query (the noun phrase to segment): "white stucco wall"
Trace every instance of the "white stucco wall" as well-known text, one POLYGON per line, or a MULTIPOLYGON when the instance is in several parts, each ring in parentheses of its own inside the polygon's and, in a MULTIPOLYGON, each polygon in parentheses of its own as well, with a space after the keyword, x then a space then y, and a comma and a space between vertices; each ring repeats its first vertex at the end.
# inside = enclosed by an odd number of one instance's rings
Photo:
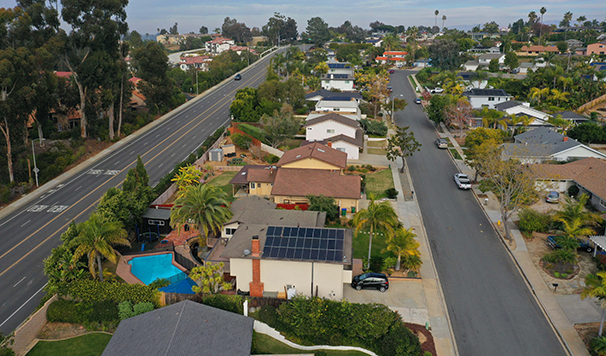
POLYGON ((350 137, 355 138, 355 128, 343 124, 332 120, 328 120, 314 125, 306 128, 306 140, 320 140, 337 135, 342 134, 350 137), (331 133, 327 131, 332 130, 331 133))
POLYGON ((356 146, 346 142, 342 141, 337 141, 339 142, 333 142, 332 145, 333 148, 346 152, 348 156, 347 159, 350 160, 358 160, 359 158, 359 148, 356 146))
POLYGON ((333 89, 338 89, 344 91, 353 91, 354 89, 354 82, 353 78, 349 80, 339 80, 323 79, 322 82, 322 88, 328 90, 335 88, 333 89))
POLYGON ((592 150, 585 146, 581 145, 570 150, 564 151, 554 155, 554 159, 559 161, 563 161, 567 160, 571 158, 582 158, 593 157, 602 159, 606 159, 606 155, 600 153, 592 150))
POLYGON ((499 96, 495 97, 491 97, 495 99, 490 101, 488 96, 484 97, 472 96, 473 97, 468 97, 468 100, 471 105, 474 109, 480 109, 484 106, 488 106, 489 108, 494 109, 494 105, 497 104, 507 101, 507 97, 501 97, 499 96))

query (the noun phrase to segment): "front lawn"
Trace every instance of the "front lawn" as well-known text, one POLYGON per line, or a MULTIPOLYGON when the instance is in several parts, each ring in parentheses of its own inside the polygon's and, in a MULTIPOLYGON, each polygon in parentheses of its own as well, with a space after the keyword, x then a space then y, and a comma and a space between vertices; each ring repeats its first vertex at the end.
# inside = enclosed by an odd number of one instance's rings
POLYGON ((452 148, 454 149, 449 149, 451 153, 455 159, 460 160, 461 158, 461 157, 456 149, 452 148))
POLYGON ((378 172, 370 174, 366 174, 366 192, 367 196, 374 194, 375 198, 379 199, 385 196, 385 190, 390 188, 394 188, 394 183, 391 169, 385 169, 378 172))
POLYGON ((64 340, 56 341, 40 341, 35 345, 33 349, 28 352, 26 356, 97 356, 102 354, 105 348, 111 339, 112 335, 104 333, 92 333, 64 340))
MULTIPOLYGON (((353 249, 354 253, 353 257, 360 259, 368 258, 369 238, 369 230, 365 229, 354 235, 353 242, 353 249)), ((381 252, 387 246, 385 233, 378 232, 373 234, 372 247, 372 251, 371 256, 377 256, 382 255, 381 252)))
POLYGON ((387 142, 386 140, 382 140, 380 141, 367 141, 367 147, 381 148, 387 146, 387 142))
MULTIPOLYGON (((255 332, 253 337, 254 339, 254 343, 253 350, 251 350, 251 354, 255 355, 260 354, 313 354, 317 351, 310 351, 295 349, 267 335, 255 332)), ((361 352, 355 351, 324 350, 323 350, 327 356, 365 356, 366 354, 361 352)))
POLYGON ((381 155, 386 155, 386 149, 378 148, 367 148, 367 150, 368 154, 381 155))

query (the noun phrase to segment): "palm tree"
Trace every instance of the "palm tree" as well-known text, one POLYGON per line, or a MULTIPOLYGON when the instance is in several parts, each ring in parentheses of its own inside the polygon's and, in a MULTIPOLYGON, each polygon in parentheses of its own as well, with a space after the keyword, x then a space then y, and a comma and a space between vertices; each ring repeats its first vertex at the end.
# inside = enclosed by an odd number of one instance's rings
POLYGON ((530 26, 531 28, 532 26, 532 24, 536 21, 537 17, 536 13, 535 11, 531 11, 528 16, 529 21, 528 22, 530 26))
POLYGON ((105 257, 113 263, 117 263, 118 257, 113 246, 118 245, 130 246, 130 242, 126 239, 127 233, 124 229, 121 222, 113 220, 108 221, 103 219, 99 214, 93 213, 87 221, 81 224, 79 235, 71 242, 76 248, 73 257, 73 262, 76 263, 85 254, 88 258, 88 264, 91 275, 95 278, 95 262, 97 266, 100 281, 103 281, 103 270, 101 256, 105 257))
POLYGON ((378 202, 376 201, 374 196, 372 194, 369 196, 370 200, 368 207, 359 211, 353 218, 353 223, 355 227, 355 233, 358 234, 363 229, 369 228, 369 240, 368 263, 367 268, 369 268, 372 248, 372 241, 374 233, 378 231, 382 231, 388 234, 393 233, 394 227, 398 225, 399 221, 395 211, 388 201, 378 202))
POLYGON ((399 271, 402 257, 407 258, 410 256, 420 256, 420 253, 418 249, 420 245, 414 238, 416 237, 411 227, 408 229, 400 228, 396 230, 394 234, 389 234, 387 238, 387 247, 380 252, 392 251, 397 257, 396 270, 399 271))
POLYGON ((591 350, 592 350, 598 354, 596 355, 602 356, 606 356, 606 337, 601 336, 593 339, 590 344, 591 350))
POLYGON ((602 308, 602 312, 600 326, 598 335, 601 337, 602 336, 606 307, 606 271, 598 271, 595 275, 591 274, 587 275, 585 279, 586 287, 581 294, 581 298, 592 297, 598 298, 600 300, 602 308))
POLYGON ((416 255, 407 255, 403 262, 404 267, 409 271, 418 271, 422 265, 423 263, 421 257, 416 255))
POLYGON ((541 21, 540 32, 539 43, 541 43, 542 37, 543 18, 544 13, 547 11, 545 7, 543 7, 540 9, 541 17, 541 21))
POLYGON ((445 26, 444 27, 445 22, 447 19, 446 15, 443 15, 442 17, 443 25, 442 29, 444 30, 445 26))
POLYGON ((571 222, 578 219, 583 222, 584 225, 593 226, 602 221, 601 215, 586 210, 585 206, 589 198, 588 194, 582 194, 576 203, 571 197, 565 197, 565 202, 563 205, 562 209, 555 214, 554 219, 559 221, 564 220, 571 222))
POLYGON ((199 230, 200 247, 206 246, 206 238, 212 232, 218 234, 224 224, 230 220, 233 214, 229 208, 230 204, 226 193, 215 186, 204 184, 203 185, 191 186, 186 187, 178 198, 174 201, 174 205, 171 211, 171 221, 170 223, 173 228, 181 229, 186 224, 195 229, 199 230))
POLYGON ((437 27, 437 17, 439 13, 439 10, 435 10, 435 27, 437 27))

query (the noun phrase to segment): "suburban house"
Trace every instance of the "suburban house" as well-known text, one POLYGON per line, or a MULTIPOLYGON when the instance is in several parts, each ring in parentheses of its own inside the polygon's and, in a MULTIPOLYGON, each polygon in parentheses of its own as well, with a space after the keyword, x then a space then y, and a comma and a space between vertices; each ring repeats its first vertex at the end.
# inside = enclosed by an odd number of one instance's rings
POLYGON ((314 169, 336 171, 340 173, 347 167, 347 154, 333 148, 317 143, 300 147, 285 152, 276 165, 280 168, 291 168, 314 169))
POLYGON ((517 53, 516 51, 516 55, 521 56, 536 56, 540 55, 544 53, 559 53, 559 49, 555 46, 549 46, 533 45, 529 46, 525 45, 521 47, 521 48, 517 53))
POLYGON ((567 46, 569 50, 573 51, 578 48, 584 47, 584 43, 581 41, 577 39, 568 39, 567 41, 566 39, 567 46))
POLYGON ((331 62, 327 63, 329 69, 327 74, 346 74, 350 76, 351 77, 353 77, 354 73, 354 69, 351 63, 343 62, 331 62))
POLYGON ((403 51, 385 51, 382 56, 375 57, 375 61, 383 65, 388 64, 392 65, 396 65, 398 68, 403 66, 406 60, 407 52, 403 51))
POLYGON ((349 74, 335 74, 329 73, 327 74, 323 74, 321 78, 321 84, 322 88, 327 90, 336 89, 344 91, 354 91, 354 76, 349 74))
POLYGON ((235 193, 239 190, 246 194, 262 197, 270 197, 274 179, 275 179, 275 173, 276 167, 268 165, 244 165, 242 168, 230 182, 232 185, 235 193))
POLYGON ((330 113, 337 113, 344 116, 357 120, 361 119, 361 111, 358 105, 358 102, 354 100, 347 100, 346 98, 336 97, 319 100, 316 105, 315 110, 308 116, 306 120, 309 120, 321 115, 324 115, 330 113))
POLYGON ((235 45, 235 41, 231 39, 220 37, 217 38, 212 40, 205 43, 205 46, 206 52, 214 54, 219 54, 225 51, 230 49, 230 47, 235 45))
POLYGON ((485 53, 487 54, 483 54, 478 57, 478 61, 480 66, 485 66, 487 67, 493 59, 497 60, 499 64, 501 67, 504 63, 505 58, 505 54, 499 53, 485 53))
POLYGON ((342 116, 335 113, 331 113, 322 116, 307 120, 304 126, 306 129, 306 141, 312 142, 322 140, 322 141, 331 142, 331 147, 347 153, 347 159, 359 160, 359 154, 360 148, 363 148, 364 140, 364 133, 360 125, 359 121, 342 116))
POLYGON ((476 71, 480 66, 480 64, 478 60, 470 60, 466 62, 465 63, 463 66, 465 71, 476 71))
POLYGON ((381 47, 383 42, 383 40, 381 39, 367 39, 364 43, 371 44, 375 47, 381 47))
POLYGON ((547 121, 551 115, 548 114, 530 107, 530 104, 526 102, 520 102, 513 100, 508 101, 493 105, 495 109, 506 113, 508 116, 515 115, 518 117, 523 116, 527 116, 534 119, 529 126, 553 126, 549 124, 548 125, 547 121))
POLYGON ((180 58, 179 66, 182 71, 187 71, 194 68, 198 70, 204 71, 208 71, 209 63, 213 60, 208 56, 184 56, 180 58))
POLYGON ((606 211, 606 160, 591 157, 561 165, 555 164, 537 164, 529 165, 528 169, 530 173, 536 180, 537 189, 546 190, 553 190, 561 192, 566 192, 570 186, 575 185, 579 188, 581 194, 585 193, 589 195, 591 203, 595 207, 602 212, 606 211))
POLYGON ((478 80, 478 73, 472 72, 459 72, 456 76, 461 79, 464 83, 476 88, 483 89, 488 85, 488 83, 487 79, 482 79, 478 80))
POLYGON ((584 123, 589 121, 590 119, 585 116, 576 113, 572 111, 564 111, 562 112, 558 112, 553 114, 553 117, 556 117, 561 116, 562 119, 565 119, 574 122, 575 124, 579 124, 584 123))
POLYGON ((325 99, 329 100, 350 101, 354 101, 359 104, 362 99, 362 95, 358 92, 334 92, 324 89, 319 90, 305 95, 305 101, 313 101, 317 103, 321 100, 325 99))
POLYGON ((494 108, 494 105, 500 103, 508 101, 513 99, 514 97, 508 94, 502 89, 480 89, 474 88, 470 90, 463 93, 464 96, 466 96, 469 102, 474 109, 480 109, 483 107, 494 108))
POLYGON ((479 45, 471 48, 466 52, 477 53, 492 53, 496 54, 497 53, 501 53, 501 50, 499 46, 486 47, 479 45))
POLYGON ((252 224, 245 224, 238 228, 223 251, 220 257, 229 259, 231 276, 236 278, 237 288, 255 297, 290 297, 296 294, 341 300, 343 296, 343 285, 352 281, 353 234, 350 229, 311 228, 294 226, 272 226, 252 224))
POLYGON ((251 351, 254 319, 248 317, 188 300, 186 300, 127 319, 121 321, 102 354, 104 356, 175 355, 193 355, 212 356, 219 355, 250 356, 251 351), (229 335, 229 342, 226 342, 226 335, 229 335), (203 347, 199 344, 203 339, 203 347))
POLYGON ((596 54, 601 55, 606 54, 606 41, 602 41, 600 42, 599 42, 587 45, 585 55, 589 55, 596 54))
POLYGON ((515 143, 504 143, 502 155, 504 159, 514 158, 519 160, 523 163, 542 163, 548 161, 567 161, 591 157, 603 159, 606 159, 606 155, 600 152, 582 144, 575 140, 558 133, 546 127, 540 127, 515 136, 515 143))
POLYGON ((239 55, 240 55, 244 52, 248 52, 252 54, 257 54, 257 52, 256 51, 245 46, 231 46, 229 49, 229 50, 234 51, 239 55))

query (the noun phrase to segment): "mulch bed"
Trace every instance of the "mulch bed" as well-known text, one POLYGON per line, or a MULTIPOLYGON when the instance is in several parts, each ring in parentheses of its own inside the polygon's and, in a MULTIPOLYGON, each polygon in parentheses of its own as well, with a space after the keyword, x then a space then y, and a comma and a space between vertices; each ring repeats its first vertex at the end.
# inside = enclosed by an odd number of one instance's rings
POLYGON ((428 351, 435 356, 437 355, 434 341, 431 332, 425 328, 425 326, 417 324, 408 323, 404 323, 406 327, 407 327, 418 337, 421 344, 422 351, 424 352, 428 351))
POLYGON ((581 269, 578 264, 566 263, 547 263, 541 259, 539 263, 541 267, 546 273, 555 278, 562 279, 571 279, 578 275, 581 269), (566 274, 566 278, 562 277, 562 274, 566 274), (555 276, 555 273, 559 273, 559 276, 555 276), (550 268, 547 266, 549 265, 553 266, 550 268), (571 273, 567 272, 574 271, 571 273))

